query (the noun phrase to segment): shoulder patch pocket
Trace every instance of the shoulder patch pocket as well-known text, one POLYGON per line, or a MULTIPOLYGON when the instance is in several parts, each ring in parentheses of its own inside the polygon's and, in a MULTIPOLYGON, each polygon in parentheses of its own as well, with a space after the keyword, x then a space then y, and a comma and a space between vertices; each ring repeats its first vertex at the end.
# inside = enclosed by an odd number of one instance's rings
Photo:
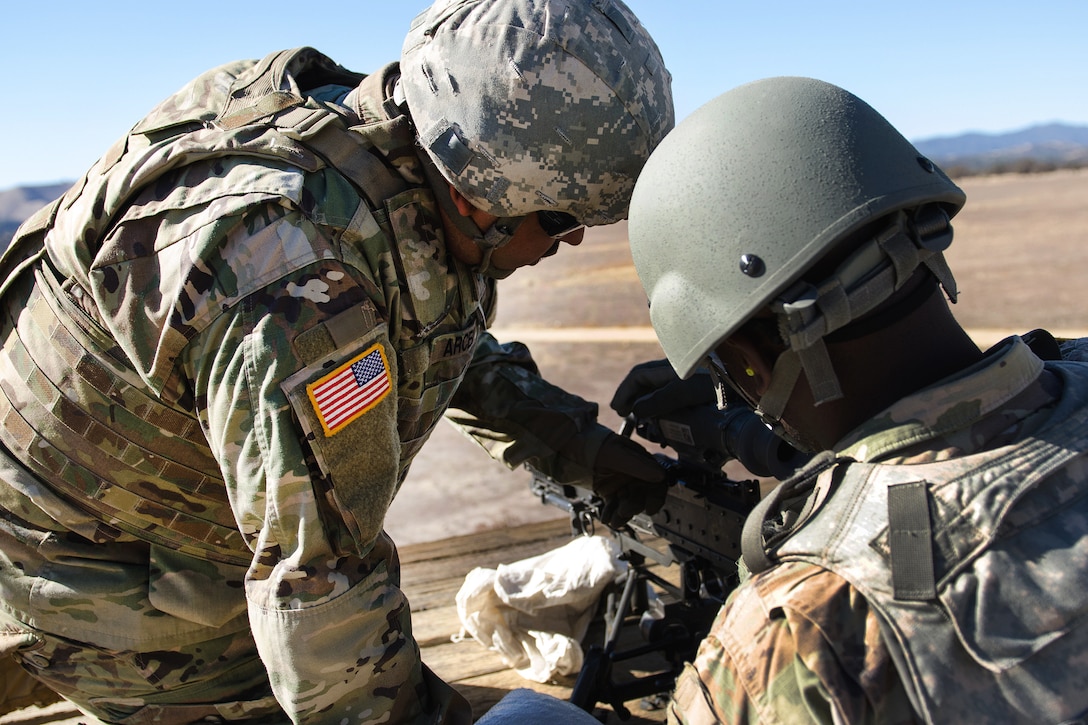
POLYGON ((323 508, 330 539, 342 550, 349 547, 362 554, 380 533, 385 514, 398 483, 401 455, 397 421, 397 395, 389 395, 397 386, 397 369, 389 362, 390 347, 385 326, 381 325, 324 356, 284 381, 281 386, 303 430, 315 463, 323 478, 314 481, 315 492, 323 508), (345 541, 335 530, 345 531, 353 542, 345 541))

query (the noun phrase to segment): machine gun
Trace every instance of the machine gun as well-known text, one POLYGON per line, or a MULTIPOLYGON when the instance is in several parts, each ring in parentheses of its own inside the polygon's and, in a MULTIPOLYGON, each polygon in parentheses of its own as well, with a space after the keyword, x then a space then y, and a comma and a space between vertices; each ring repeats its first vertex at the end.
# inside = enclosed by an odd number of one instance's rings
MULTIPOLYGON (((621 593, 611 592, 606 600, 604 641, 590 646, 569 700, 590 713, 598 703, 609 704, 623 721, 631 718, 625 702, 658 697, 671 691, 685 661, 692 661, 718 610, 738 581, 741 533, 746 516, 760 499, 759 480, 734 480, 723 474, 722 465, 735 458, 754 476, 785 478, 804 462, 805 457, 775 435, 747 408, 737 404, 722 411, 712 406, 691 407, 648 419, 627 418, 622 431, 671 449, 677 455, 654 454, 666 471, 670 482, 664 506, 654 515, 638 514, 621 530, 610 530, 629 565, 621 593), (650 675, 635 676, 628 671, 621 680, 614 677, 615 665, 654 653, 664 655, 665 668, 650 675), (621 651, 620 641, 626 625, 636 621, 645 644, 621 651), (654 564, 679 567, 679 585, 654 571, 654 564), (646 543, 650 538, 667 543, 664 548, 646 543)), ((529 489, 543 502, 569 512, 573 535, 593 535, 604 503, 587 485, 562 484, 529 467, 533 475, 529 489)))

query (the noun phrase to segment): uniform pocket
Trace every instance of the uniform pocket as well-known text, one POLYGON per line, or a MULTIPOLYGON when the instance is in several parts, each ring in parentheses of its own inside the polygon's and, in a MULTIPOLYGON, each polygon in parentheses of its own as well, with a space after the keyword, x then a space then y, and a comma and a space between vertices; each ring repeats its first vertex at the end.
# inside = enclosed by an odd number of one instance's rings
POLYGON ((172 550, 156 546, 150 546, 148 599, 155 609, 181 619, 211 628, 219 628, 237 617, 245 615, 247 607, 244 591, 245 568, 196 559, 172 550))

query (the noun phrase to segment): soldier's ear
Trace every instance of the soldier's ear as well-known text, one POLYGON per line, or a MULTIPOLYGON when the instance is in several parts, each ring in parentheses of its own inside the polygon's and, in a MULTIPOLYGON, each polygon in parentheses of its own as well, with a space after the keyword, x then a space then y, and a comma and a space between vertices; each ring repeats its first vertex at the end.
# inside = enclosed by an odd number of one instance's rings
POLYGON ((452 184, 449 187, 451 199, 461 216, 470 217, 476 209, 452 184))
POLYGON ((768 351, 763 349, 756 340, 742 329, 730 336, 724 344, 732 349, 733 355, 741 362, 737 371, 730 370, 731 375, 736 377, 738 383, 748 391, 755 393, 757 398, 762 397, 769 385, 775 359, 768 351))

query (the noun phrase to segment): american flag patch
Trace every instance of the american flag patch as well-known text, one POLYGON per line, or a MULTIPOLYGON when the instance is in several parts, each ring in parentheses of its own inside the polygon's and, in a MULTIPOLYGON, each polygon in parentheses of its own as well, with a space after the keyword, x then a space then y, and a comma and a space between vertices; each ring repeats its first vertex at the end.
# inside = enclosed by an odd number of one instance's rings
POLYGON ((331 436, 379 403, 389 392, 391 387, 388 366, 383 348, 377 344, 307 387, 307 392, 327 436, 331 436))

